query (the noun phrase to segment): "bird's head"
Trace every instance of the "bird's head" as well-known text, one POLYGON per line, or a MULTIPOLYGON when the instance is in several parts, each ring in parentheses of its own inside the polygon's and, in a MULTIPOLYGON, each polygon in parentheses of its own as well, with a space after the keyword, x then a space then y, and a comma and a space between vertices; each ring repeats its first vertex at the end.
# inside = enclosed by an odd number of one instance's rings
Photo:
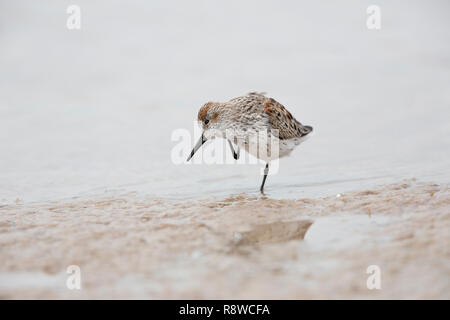
POLYGON ((216 129, 219 127, 220 123, 220 116, 222 112, 222 104, 215 102, 208 102, 201 107, 198 113, 198 120, 204 131, 208 130, 209 129, 216 129))
POLYGON ((207 140, 215 138, 216 136, 220 136, 221 132, 225 130, 226 126, 225 121, 221 121, 224 119, 224 113, 226 113, 226 109, 224 104, 216 102, 208 102, 201 107, 198 113, 198 121, 203 130, 202 135, 189 156, 188 161, 194 154, 207 140))

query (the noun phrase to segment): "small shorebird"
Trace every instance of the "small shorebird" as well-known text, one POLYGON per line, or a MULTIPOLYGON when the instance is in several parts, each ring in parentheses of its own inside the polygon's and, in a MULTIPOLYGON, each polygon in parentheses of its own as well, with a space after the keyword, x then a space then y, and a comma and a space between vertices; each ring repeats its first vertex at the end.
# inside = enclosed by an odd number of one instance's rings
POLYGON ((217 102, 209 102, 202 106, 198 114, 198 119, 203 129, 202 135, 188 157, 187 162, 191 159, 195 153, 207 140, 219 137, 227 139, 235 159, 239 158, 239 148, 242 148, 259 159, 264 160, 266 164, 264 171, 264 175, 260 190, 263 194, 265 182, 269 171, 269 162, 275 158, 280 158, 289 155, 296 146, 300 144, 313 129, 311 126, 306 126, 297 121, 285 107, 273 99, 267 97, 262 93, 252 92, 247 95, 235 98, 223 103, 217 102), (278 148, 274 154, 269 146, 274 145, 273 140, 278 148), (222 134, 226 131, 233 131, 232 136, 222 134), (236 151, 233 146, 233 142, 237 146, 236 151), (261 138, 260 132, 266 133, 261 138))

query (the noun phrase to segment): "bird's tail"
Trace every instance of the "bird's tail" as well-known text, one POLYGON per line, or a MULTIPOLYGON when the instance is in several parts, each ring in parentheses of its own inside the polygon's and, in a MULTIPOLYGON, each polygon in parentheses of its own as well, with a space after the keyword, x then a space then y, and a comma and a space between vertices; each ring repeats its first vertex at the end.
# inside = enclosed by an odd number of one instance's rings
POLYGON ((311 126, 304 126, 305 129, 307 129, 307 133, 305 134, 308 134, 312 132, 313 131, 313 127, 311 126))
POLYGON ((302 135, 301 136, 303 137, 310 134, 313 130, 313 127, 311 126, 306 126, 308 125, 303 126, 302 124, 301 131, 302 135))

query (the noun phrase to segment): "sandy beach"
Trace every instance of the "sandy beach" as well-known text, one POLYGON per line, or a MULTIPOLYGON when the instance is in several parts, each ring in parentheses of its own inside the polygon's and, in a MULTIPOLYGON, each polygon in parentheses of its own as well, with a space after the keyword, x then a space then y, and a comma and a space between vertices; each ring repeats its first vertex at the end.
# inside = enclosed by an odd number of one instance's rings
POLYGON ((210 1, 104 1, 77 0, 81 17, 80 29, 67 28, 69 1, 0 1, 0 298, 106 299, 110 298, 187 299, 301 299, 324 298, 367 299, 450 299, 450 41, 449 0, 379 0, 380 29, 367 28, 369 0, 351 0, 343 2, 321 1, 229 0, 218 3, 210 1), (315 127, 312 137, 280 161, 278 173, 268 176, 263 197, 259 192, 262 164, 236 163, 227 148, 224 154, 232 164, 195 162, 202 154, 221 149, 217 141, 205 144, 188 165, 185 160, 193 146, 176 153, 177 132, 183 131, 193 143, 201 136, 195 121, 199 108, 209 101, 223 102, 252 91, 264 92, 285 106, 299 122, 315 127), (80 267, 81 290, 68 289, 68 266, 80 267), (369 270, 379 269, 381 289, 368 289, 369 270))
POLYGON ((449 299, 450 190, 449 186, 413 181, 404 182, 317 199, 277 200, 237 195, 222 199, 206 198, 194 201, 141 197, 133 193, 112 197, 78 198, 32 205, 15 204, 0 207, 0 298, 66 298, 209 299, 303 299, 308 298, 449 299), (69 290, 66 286, 66 267, 77 264, 81 270, 82 290, 69 290), (381 289, 369 290, 366 285, 367 277, 366 268, 375 264, 381 269, 381 289))

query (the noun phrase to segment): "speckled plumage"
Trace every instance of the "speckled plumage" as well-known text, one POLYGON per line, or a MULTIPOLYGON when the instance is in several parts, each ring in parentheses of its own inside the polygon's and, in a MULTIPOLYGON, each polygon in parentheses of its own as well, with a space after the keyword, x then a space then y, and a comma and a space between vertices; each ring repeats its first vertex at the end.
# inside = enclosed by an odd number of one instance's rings
POLYGON ((267 97, 262 93, 253 92, 244 96, 236 97, 225 103, 215 102, 208 102, 201 108, 198 114, 198 119, 201 123, 205 131, 209 129, 224 130, 230 129, 235 131, 238 137, 237 144, 246 149, 245 141, 250 131, 257 131, 268 130, 269 134, 274 134, 274 130, 278 130, 278 137, 280 140, 280 157, 289 154, 292 149, 302 141, 302 139, 312 131, 312 127, 303 125, 293 117, 291 113, 281 104, 272 98, 267 97))
POLYGON ((201 139, 194 148, 188 160, 192 157, 196 150, 207 140, 217 137, 221 137, 229 140, 236 160, 240 154, 234 150, 231 141, 235 144, 258 158, 267 162, 264 179, 261 188, 262 193, 268 170, 268 163, 274 159, 289 155, 296 146, 300 144, 313 129, 312 127, 303 125, 293 117, 291 113, 281 104, 272 98, 266 97, 264 93, 252 92, 246 95, 234 98, 226 102, 209 102, 202 106, 198 113, 198 119, 203 129, 203 134, 201 139), (274 141, 276 142, 277 152, 273 152, 274 141))

